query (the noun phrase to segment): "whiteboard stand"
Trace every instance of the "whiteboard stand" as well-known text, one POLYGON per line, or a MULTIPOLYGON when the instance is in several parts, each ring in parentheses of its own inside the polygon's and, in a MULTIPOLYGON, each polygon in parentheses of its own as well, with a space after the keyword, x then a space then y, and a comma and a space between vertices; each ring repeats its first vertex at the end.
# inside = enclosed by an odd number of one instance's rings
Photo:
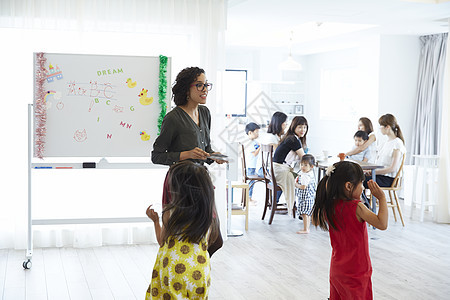
MULTIPOLYGON (((150 222, 151 220, 146 217, 134 217, 112 218, 88 218, 66 219, 32 219, 32 170, 47 169, 62 169, 66 168, 73 169, 83 169, 83 163, 32 163, 33 153, 33 104, 28 104, 28 204, 27 243, 26 259, 22 265, 24 269, 30 269, 32 266, 33 244, 33 234, 32 225, 57 225, 80 224, 95 224, 118 223, 131 223, 150 222)), ((96 165, 95 169, 166 169, 166 166, 156 165, 149 163, 109 163, 104 157, 96 165)))
POLYGON ((227 154, 229 161, 226 168, 227 172, 226 174, 228 185, 227 210, 228 208, 227 221, 227 236, 232 237, 242 236, 244 232, 237 230, 232 230, 231 227, 232 208, 233 196, 232 181, 238 180, 237 179, 237 143, 227 144, 227 154))

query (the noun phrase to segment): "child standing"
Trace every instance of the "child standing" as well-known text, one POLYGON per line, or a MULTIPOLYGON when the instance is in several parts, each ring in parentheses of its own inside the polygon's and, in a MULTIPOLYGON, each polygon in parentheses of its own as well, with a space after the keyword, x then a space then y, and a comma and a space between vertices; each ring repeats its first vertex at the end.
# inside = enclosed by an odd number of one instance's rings
POLYGON ((295 188, 296 198, 298 209, 298 214, 302 217, 303 221, 303 229, 296 232, 298 234, 304 234, 309 233, 310 221, 310 216, 312 212, 316 190, 316 185, 315 178, 313 173, 313 169, 315 164, 315 160, 313 155, 309 154, 306 154, 302 156, 300 163, 301 165, 301 170, 295 181, 295 188))
POLYGON ((388 224, 388 216, 386 200, 384 193, 375 182, 369 180, 368 185, 372 193, 379 201, 379 211, 377 215, 363 205, 360 199, 363 187, 364 173, 358 164, 347 161, 342 161, 334 164, 327 169, 326 174, 319 182, 312 216, 313 224, 329 231, 332 250, 332 254, 330 266, 330 300, 341 299, 373 299, 371 279, 372 269, 369 252, 366 222, 378 229, 385 230, 388 224))
MULTIPOLYGON (((359 130, 355 133, 354 137, 355 145, 352 150, 353 150, 363 145, 367 142, 369 138, 368 134, 365 131, 359 130)), ((349 159, 360 161, 367 162, 371 159, 371 151, 370 147, 369 147, 356 154, 348 156, 349 159)))
MULTIPOLYGON (((247 175, 257 175, 256 170, 257 163, 258 157, 260 150, 260 145, 257 140, 259 136, 259 132, 260 126, 253 122, 251 122, 246 125, 245 130, 246 133, 251 142, 250 147, 250 153, 246 156, 247 175)), ((250 181, 249 186, 250 186, 249 191, 249 198, 250 204, 256 205, 256 201, 252 199, 253 192, 253 188, 256 181, 250 181)))
POLYGON ((182 161, 172 166, 169 171, 168 178, 171 200, 164 208, 162 214, 162 226, 160 225, 158 213, 153 210, 151 205, 147 210, 147 216, 154 221, 155 233, 160 246, 152 274, 152 278, 145 299, 173 299, 186 298, 205 299, 208 295, 210 284, 210 256, 208 252, 208 244, 214 242, 218 235, 219 224, 215 208, 214 195, 214 188, 207 170, 202 166, 189 161, 182 161))

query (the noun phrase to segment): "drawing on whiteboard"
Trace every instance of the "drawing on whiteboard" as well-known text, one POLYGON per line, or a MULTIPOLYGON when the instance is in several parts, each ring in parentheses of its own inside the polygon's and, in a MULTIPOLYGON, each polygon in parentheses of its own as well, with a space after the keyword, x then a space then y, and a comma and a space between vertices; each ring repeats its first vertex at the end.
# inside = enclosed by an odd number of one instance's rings
POLYGON ((61 101, 60 101, 56 104, 56 107, 58 110, 62 110, 64 107, 64 103, 61 101))
POLYGON ((131 78, 128 78, 126 82, 128 87, 131 88, 137 87, 136 86, 137 84, 135 80, 133 83, 131 78))
POLYGON ((148 90, 143 88, 141 92, 138 96, 140 97, 139 102, 143 105, 148 105, 152 103, 153 101, 153 97, 147 97, 148 90))
POLYGON ((53 82, 55 77, 58 81, 59 80, 63 78, 62 72, 57 64, 55 69, 52 64, 49 64, 49 70, 45 69, 46 77, 48 83, 53 82))
POLYGON ((94 100, 91 100, 89 107, 89 110, 88 110, 90 113, 94 104, 94 100))
POLYGON ((52 106, 52 101, 49 100, 49 98, 51 95, 54 100, 58 100, 61 99, 61 92, 58 91, 48 90, 45 95, 44 98, 46 110, 49 110, 52 106))
POLYGON ((140 132, 141 140, 144 141, 149 141, 150 139, 150 135, 145 132, 147 131, 142 131, 140 132))
POLYGON ((84 142, 87 138, 87 136, 86 129, 82 129, 84 130, 76 130, 74 134, 74 139, 78 142, 84 142))
POLYGON ((78 83, 74 81, 67 81, 67 96, 82 96, 96 98, 97 104, 98 98, 104 98, 112 100, 116 100, 113 97, 115 93, 113 88, 115 87, 110 83, 99 83, 96 81, 91 81, 88 83, 78 83))
POLYGON ((52 105, 52 102, 47 98, 51 95, 53 95, 57 92, 50 90, 48 91, 47 91, 44 97, 45 106, 46 110, 50 109, 52 105))
POLYGON ((113 109, 114 112, 118 113, 122 113, 124 109, 125 108, 117 105, 115 105, 113 109))

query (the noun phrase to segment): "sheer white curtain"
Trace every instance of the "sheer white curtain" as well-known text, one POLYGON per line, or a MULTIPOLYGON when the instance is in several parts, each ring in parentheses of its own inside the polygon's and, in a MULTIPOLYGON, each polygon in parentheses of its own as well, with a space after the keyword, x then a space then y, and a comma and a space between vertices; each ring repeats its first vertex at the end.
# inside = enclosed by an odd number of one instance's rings
MULTIPOLYGON (((209 82, 216 82, 224 64, 224 32, 226 25, 226 0, 80 0, 76 1, 52 0, 45 1, 19 0, 1 0, 0 5, 0 35, 2 42, 0 49, 0 58, 3 70, 0 74, 0 96, 3 114, 2 118, 0 154, 2 182, 0 192, 0 248, 26 249, 27 195, 27 104, 33 101, 33 52, 81 53, 156 56, 160 54, 172 57, 172 83, 176 74, 184 67, 199 66, 205 69, 209 82)), ((151 203, 160 203, 163 179, 166 169, 154 170, 101 170, 73 170, 49 172, 33 172, 33 212, 35 218, 67 218, 144 216, 146 206, 151 203)), ((139 224, 121 224, 106 226, 92 225, 34 226, 34 246, 69 246, 82 247, 108 244, 141 243, 154 241, 152 223, 139 224)), ((217 136, 223 115, 218 90, 214 88, 207 101, 214 120, 212 137, 217 136)), ((216 199, 222 223, 222 231, 226 228, 225 215, 224 184, 216 184, 216 199)), ((223 170, 219 166, 212 169, 216 182, 225 182, 223 170)))
MULTIPOLYGON (((450 76, 450 49, 447 47, 447 57, 445 69, 443 108, 442 111, 442 120, 441 133, 442 131, 440 146, 440 161, 438 183, 437 211, 436 216, 436 221, 440 223, 450 223, 450 82, 449 84, 450 76)), ((450 19, 449 21, 449 30, 450 28, 450 19)), ((448 41, 448 35, 447 37, 447 43, 448 41)))
POLYGON ((414 124, 411 148, 411 154, 430 155, 434 155, 438 154, 440 141, 442 112, 445 63, 447 43, 447 33, 442 34, 431 35, 419 37, 422 43, 422 50, 419 68, 419 75, 417 97, 415 112, 414 124))

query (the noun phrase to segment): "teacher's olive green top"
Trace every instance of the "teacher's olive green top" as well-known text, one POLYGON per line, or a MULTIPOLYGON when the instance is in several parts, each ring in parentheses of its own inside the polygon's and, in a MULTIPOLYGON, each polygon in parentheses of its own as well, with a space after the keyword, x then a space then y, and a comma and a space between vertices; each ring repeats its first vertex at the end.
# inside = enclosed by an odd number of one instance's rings
MULTIPOLYGON (((151 155, 152 162, 156 164, 171 165, 179 161, 181 152, 191 150, 197 147, 209 153, 213 152, 211 148, 210 139, 210 134, 211 118, 209 110, 206 106, 198 105, 199 121, 199 125, 197 125, 187 113, 181 108, 177 106, 164 117, 161 127, 161 131, 154 143, 151 155)), ((192 160, 201 163, 205 162, 198 160, 192 160)))

